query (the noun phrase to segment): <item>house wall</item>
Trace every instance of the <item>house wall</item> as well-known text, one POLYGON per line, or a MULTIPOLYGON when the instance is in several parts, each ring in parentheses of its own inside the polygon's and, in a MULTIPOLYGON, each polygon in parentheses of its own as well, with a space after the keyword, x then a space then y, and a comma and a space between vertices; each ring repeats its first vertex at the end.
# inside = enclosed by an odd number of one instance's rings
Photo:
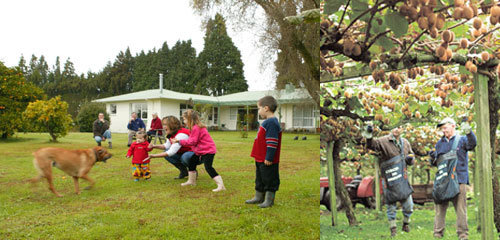
POLYGON ((128 132, 127 130, 127 126, 128 122, 130 119, 131 110, 130 109, 130 103, 128 102, 120 102, 116 103, 111 103, 112 104, 116 104, 116 114, 111 114, 110 111, 110 103, 106 104, 106 110, 110 116, 110 131, 113 132, 120 133, 124 133, 128 132))

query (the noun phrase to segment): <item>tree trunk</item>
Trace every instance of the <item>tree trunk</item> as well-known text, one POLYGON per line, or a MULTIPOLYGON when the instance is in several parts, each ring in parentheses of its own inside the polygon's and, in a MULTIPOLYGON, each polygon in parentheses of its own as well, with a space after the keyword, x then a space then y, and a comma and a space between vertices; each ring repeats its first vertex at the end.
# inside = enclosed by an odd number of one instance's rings
MULTIPOLYGON (((346 216, 348 219, 350 227, 358 224, 356 218, 349 195, 347 191, 341 178, 342 174, 340 167, 341 162, 339 154, 341 149, 343 146, 343 141, 339 140, 334 142, 333 151, 332 155, 333 155, 334 170, 335 178, 335 187, 336 195, 340 198, 342 203, 345 203, 345 208, 346 216)), ((337 206, 331 206, 332 208, 337 206)))
POLYGON ((7 132, 3 132, 5 133, 2 133, 1 138, 3 139, 7 139, 8 135, 7 132))
POLYGON ((490 122, 490 134, 491 156, 492 178, 493 196, 494 218, 495 226, 498 232, 500 232, 500 187, 496 170, 496 160, 495 162, 497 156, 496 151, 496 132, 499 121, 498 111, 500 108, 500 103, 498 97, 498 93, 499 91, 497 83, 497 77, 491 77, 490 75, 488 83, 489 106, 490 122))

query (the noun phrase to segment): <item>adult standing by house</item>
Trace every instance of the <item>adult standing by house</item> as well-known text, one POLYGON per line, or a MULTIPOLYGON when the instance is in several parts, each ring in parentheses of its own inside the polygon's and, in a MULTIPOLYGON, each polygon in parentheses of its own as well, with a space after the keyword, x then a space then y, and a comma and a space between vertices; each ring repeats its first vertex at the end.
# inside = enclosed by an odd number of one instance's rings
POLYGON ((181 122, 177 117, 173 116, 167 116, 162 119, 163 128, 167 134, 167 141, 161 145, 157 145, 149 144, 149 148, 153 148, 165 150, 165 152, 157 154, 150 154, 148 160, 150 158, 165 157, 165 159, 177 168, 180 172, 179 176, 174 179, 180 179, 185 178, 188 174, 187 168, 189 160, 194 154, 190 146, 182 146, 178 143, 172 143, 169 138, 175 138, 180 140, 184 140, 189 138, 190 132, 188 129, 181 127, 181 122))
POLYGON ((379 155, 381 174, 383 178, 382 183, 384 195, 384 199, 387 206, 387 215, 392 238, 397 233, 396 220, 396 212, 397 202, 401 203, 404 216, 402 230, 406 232, 410 231, 409 225, 411 216, 413 212, 413 201, 412 196, 413 190, 408 181, 407 176, 407 169, 406 165, 413 165, 414 161, 413 153, 409 141, 401 137, 402 130, 401 126, 393 128, 390 134, 374 140, 372 134, 374 128, 370 124, 362 134, 366 139, 367 147, 372 150, 376 151, 379 155))
POLYGON ((97 143, 98 146, 101 146, 101 141, 106 141, 104 140, 108 139, 109 148, 112 149, 111 133, 109 129, 109 123, 108 121, 104 119, 104 115, 103 113, 99 113, 98 115, 98 119, 93 122, 93 132, 94 138, 97 143))
MULTIPOLYGON (((444 136, 436 143, 435 150, 430 152, 431 160, 431 164, 435 166, 442 166, 441 161, 455 160, 456 164, 456 179, 458 180, 459 190, 457 195, 450 200, 439 203, 435 203, 434 237, 442 238, 444 233, 446 212, 449 202, 451 200, 455 208, 456 215, 457 233, 459 239, 468 239, 468 234, 466 194, 467 186, 469 184, 468 163, 468 152, 474 149, 477 142, 476 137, 472 131, 468 123, 463 123, 461 129, 465 136, 456 135, 456 122, 451 118, 445 118, 436 126, 442 131, 444 136)), ((443 177, 453 177, 448 174, 443 174, 443 177)))
POLYGON ((128 138, 128 142, 127 146, 130 147, 132 143, 133 139, 133 138, 138 131, 144 131, 145 129, 145 125, 141 118, 138 118, 136 112, 132 112, 130 121, 129 122, 127 126, 128 131, 129 129, 128 138))
POLYGON ((156 134, 157 130, 160 130, 160 131, 158 131, 158 135, 162 135, 163 132, 161 130, 162 128, 162 121, 158 116, 158 112, 157 114, 156 112, 152 114, 152 119, 150 127, 150 129, 147 133, 148 137, 148 142, 151 142, 152 136, 156 134))

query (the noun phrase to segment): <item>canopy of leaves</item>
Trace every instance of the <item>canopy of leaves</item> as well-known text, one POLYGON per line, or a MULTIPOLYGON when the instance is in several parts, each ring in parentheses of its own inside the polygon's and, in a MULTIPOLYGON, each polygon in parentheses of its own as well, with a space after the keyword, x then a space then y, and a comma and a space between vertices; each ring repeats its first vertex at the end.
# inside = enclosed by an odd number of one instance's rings
POLYGON ((105 104, 103 103, 87 102, 89 103, 84 103, 80 109, 77 116, 77 124, 80 130, 80 132, 92 132, 93 130, 93 123, 98 117, 99 112, 104 114, 104 118, 109 122, 110 121, 109 114, 107 113, 105 104))
POLYGON ((43 90, 37 87, 33 84, 26 81, 19 68, 8 68, 0 61, 0 134, 2 138, 7 138, 23 127, 25 123, 21 113, 25 110, 29 103, 38 99, 42 99, 44 96, 43 90))
POLYGON ((57 138, 65 136, 68 133, 72 126, 72 120, 71 115, 67 113, 68 108, 68 104, 61 100, 62 99, 58 96, 47 101, 40 100, 30 103, 22 115, 24 119, 28 122, 30 127, 33 131, 48 132, 51 137, 51 141, 57 141, 57 138))

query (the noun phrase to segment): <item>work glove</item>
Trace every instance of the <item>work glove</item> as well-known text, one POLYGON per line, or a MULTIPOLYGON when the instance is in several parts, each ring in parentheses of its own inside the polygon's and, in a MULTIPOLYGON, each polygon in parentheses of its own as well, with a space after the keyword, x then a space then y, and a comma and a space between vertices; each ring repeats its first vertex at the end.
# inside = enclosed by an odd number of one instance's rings
POLYGON ((408 154, 410 155, 406 156, 405 160, 408 165, 413 165, 414 161, 415 158, 413 154, 408 154))
POLYGON ((373 126, 369 125, 368 124, 362 132, 362 136, 367 139, 372 139, 373 137, 373 126))
POLYGON ((468 134, 471 132, 471 128, 469 124, 470 123, 464 122, 461 125, 461 129, 463 133, 467 135, 468 134))

